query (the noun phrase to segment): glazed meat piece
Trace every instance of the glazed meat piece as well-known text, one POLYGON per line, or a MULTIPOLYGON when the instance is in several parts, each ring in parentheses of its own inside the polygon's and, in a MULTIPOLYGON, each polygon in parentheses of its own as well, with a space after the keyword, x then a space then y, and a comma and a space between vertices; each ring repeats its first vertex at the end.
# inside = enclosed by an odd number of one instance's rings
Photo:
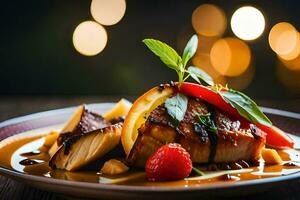
POLYGON ((226 163, 237 162, 241 160, 250 161, 257 161, 260 157, 261 150, 264 146, 265 142, 265 136, 263 132, 254 125, 246 122, 237 120, 216 109, 210 105, 198 99, 190 98, 188 102, 188 106, 183 120, 176 126, 171 118, 168 114, 164 105, 161 105, 151 112, 145 123, 139 129, 139 135, 128 157, 128 161, 132 166, 144 167, 147 158, 161 146, 167 143, 180 143, 190 154, 192 161, 196 163, 226 163), (211 132, 207 127, 203 126, 199 122, 199 116, 209 116, 215 125, 217 130, 216 133, 211 132))

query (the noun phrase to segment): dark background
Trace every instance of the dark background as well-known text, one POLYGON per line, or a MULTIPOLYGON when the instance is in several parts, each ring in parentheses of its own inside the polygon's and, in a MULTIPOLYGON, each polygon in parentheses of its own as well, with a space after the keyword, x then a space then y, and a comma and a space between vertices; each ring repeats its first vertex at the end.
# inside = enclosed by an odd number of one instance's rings
MULTIPOLYGON (((266 21, 266 27, 262 36, 252 42, 247 42, 251 49, 253 58, 252 64, 255 68, 255 75, 251 83, 244 91, 256 100, 260 105, 283 109, 295 112, 300 112, 300 71, 286 71, 285 67, 279 73, 284 73, 289 84, 281 82, 278 78, 278 61, 277 57, 268 44, 268 34, 272 26, 279 22, 286 21, 292 24, 299 30, 300 26, 300 2, 295 0, 274 0, 242 1, 232 0, 212 1, 190 0, 153 0, 149 1, 135 0, 127 0, 127 8, 124 18, 116 25, 105 27, 108 33, 108 43, 103 52, 93 57, 87 57, 80 54, 74 49, 72 42, 72 35, 75 28, 81 22, 93 19, 90 13, 90 0, 7 0, 1 2, 0 16, 1 22, 0 41, 0 121, 17 116, 45 110, 65 107, 85 103, 115 101, 124 96, 133 101, 139 95, 148 89, 159 83, 177 79, 175 73, 167 68, 142 45, 141 40, 147 37, 153 37, 165 41, 178 50, 183 51, 178 44, 182 31, 193 32, 191 24, 191 17, 193 10, 203 3, 213 3, 224 10, 228 21, 235 10, 242 6, 252 5, 260 9, 264 14, 266 21)), ((0 176, 0 199, 7 199, 58 199, 66 199, 62 195, 38 190, 19 182, 0 176)), ((272 189, 264 193, 249 197, 246 199, 299 199, 299 181, 295 179, 295 184, 288 184, 284 187, 272 189)), ((235 37, 228 25, 224 37, 235 37)), ((291 123, 281 122, 279 127, 287 126, 291 123)), ((294 123, 291 128, 297 127, 298 123, 294 123)))
MULTIPOLYGON (((34 0, 29 1, 7 1, 1 2, 1 29, 0 72, 1 76, 0 83, 0 96, 61 96, 84 95, 137 95, 157 84, 177 78, 175 73, 167 68, 142 45, 141 40, 147 37, 153 37, 165 41, 178 50, 177 40, 181 31, 187 28, 192 30, 191 17, 193 10, 198 6, 204 3, 213 3, 223 9, 229 21, 235 9, 245 5, 252 5, 260 9, 264 14, 266 21, 266 27, 262 36, 253 42, 247 42, 251 49, 253 56, 253 64, 256 69, 254 78, 249 86, 243 91, 256 99, 299 99, 300 95, 299 88, 300 81, 296 82, 296 88, 286 87, 278 79, 275 72, 278 60, 268 43, 268 34, 272 26, 281 21, 287 21, 295 26, 299 30, 300 26, 299 17, 300 2, 294 1, 278 0, 266 1, 202 1, 196 0, 192 1, 158 0, 147 1, 135 0, 127 0, 127 6, 125 15, 121 21, 115 25, 106 27, 108 34, 108 43, 102 53, 92 57, 87 57, 80 54, 74 49, 72 42, 72 35, 75 28, 78 24, 86 20, 93 20, 90 11, 90 1, 58 0, 34 0)), ((224 36, 234 36, 228 25, 224 36)), ((294 72, 295 79, 300 79, 300 72, 294 72)))

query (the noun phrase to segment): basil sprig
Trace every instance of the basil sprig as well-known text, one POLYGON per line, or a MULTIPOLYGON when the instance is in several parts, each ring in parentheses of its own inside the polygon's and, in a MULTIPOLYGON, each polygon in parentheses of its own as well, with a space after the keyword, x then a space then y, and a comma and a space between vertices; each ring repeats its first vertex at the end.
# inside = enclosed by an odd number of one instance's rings
POLYGON ((180 121, 182 121, 184 117, 185 113, 187 109, 188 99, 185 95, 178 93, 176 95, 172 97, 167 99, 165 102, 165 108, 166 108, 168 113, 175 121, 175 125, 178 125, 180 121))
POLYGON ((190 66, 188 69, 188 71, 191 77, 199 83, 200 83, 201 85, 202 81, 206 83, 208 85, 213 86, 214 84, 214 82, 212 78, 205 72, 199 68, 198 67, 190 66))
POLYGON ((241 92, 232 89, 228 89, 230 90, 219 92, 219 93, 223 98, 228 103, 237 110, 240 115, 248 120, 253 123, 257 123, 262 124, 268 126, 272 126, 272 123, 267 117, 260 109, 254 101, 247 96, 241 92))
POLYGON ((190 59, 195 55, 198 45, 198 39, 197 35, 193 35, 188 42, 183 52, 182 58, 178 53, 171 47, 167 44, 158 40, 154 39, 144 39, 143 42, 154 54, 160 58, 162 62, 170 68, 175 70, 178 76, 179 80, 179 85, 187 79, 187 78, 192 77, 196 81, 201 84, 202 82, 208 85, 213 85, 212 79, 207 73, 200 69, 196 67, 191 66, 187 68, 187 64, 190 59))

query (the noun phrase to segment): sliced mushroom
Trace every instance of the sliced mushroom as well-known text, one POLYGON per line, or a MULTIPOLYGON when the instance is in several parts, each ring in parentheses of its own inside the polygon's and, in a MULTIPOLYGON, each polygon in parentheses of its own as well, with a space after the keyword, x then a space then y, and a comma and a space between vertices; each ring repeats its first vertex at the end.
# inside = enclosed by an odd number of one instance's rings
MULTIPOLYGON (((70 132, 74 130, 79 123, 81 119, 82 114, 84 111, 84 105, 80 105, 77 109, 73 114, 69 120, 64 126, 61 131, 61 133, 68 132, 70 132)), ((49 155, 52 157, 57 151, 58 150, 60 145, 59 146, 57 142, 55 142, 52 146, 49 151, 49 155)))
POLYGON ((68 137, 52 157, 49 163, 49 165, 53 168, 65 169, 69 171, 73 171, 80 168, 89 163, 101 157, 110 151, 118 145, 120 141, 120 138, 122 125, 119 122, 118 124, 110 125, 104 128, 99 129, 86 133, 82 135, 75 135, 68 137))
POLYGON ((66 124, 60 133, 57 140, 52 146, 49 151, 50 156, 52 157, 58 150, 64 141, 66 139, 74 135, 81 135, 87 132, 106 127, 110 125, 111 125, 111 123, 107 121, 101 116, 95 113, 88 111, 88 110, 84 105, 80 105, 66 124))
POLYGON ((66 124, 60 133, 56 141, 52 146, 49 152, 51 158, 49 164, 53 168, 65 169, 71 171, 78 169, 100 158, 117 146, 120 142, 121 129, 122 123, 121 117, 127 113, 131 105, 127 100, 122 100, 115 105, 116 106, 105 114, 105 119, 101 116, 95 113, 88 111, 84 105, 79 106, 70 119, 66 124))

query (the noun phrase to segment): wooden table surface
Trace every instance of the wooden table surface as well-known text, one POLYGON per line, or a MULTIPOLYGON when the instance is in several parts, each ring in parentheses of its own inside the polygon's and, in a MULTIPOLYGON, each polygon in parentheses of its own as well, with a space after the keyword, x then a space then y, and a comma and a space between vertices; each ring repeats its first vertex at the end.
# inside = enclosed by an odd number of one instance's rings
MULTIPOLYGON (((117 97, 66 97, 62 98, 52 97, 2 97, 0 100, 0 121, 21 115, 52 109, 60 108, 77 105, 83 103, 111 102, 120 99, 117 97)), ((76 199, 82 199, 60 194, 58 194, 37 189, 6 177, 0 175, 0 200, 21 200, 26 199, 30 200, 32 199, 53 200, 76 199)), ((265 200, 270 199, 300 199, 300 180, 297 180, 292 183, 283 187, 272 190, 266 192, 245 197, 235 197, 229 199, 254 199, 258 200, 261 199, 265 200)), ((287 110, 300 113, 300 100, 275 101, 263 100, 258 101, 260 105, 287 110)), ((135 98, 133 97, 128 97, 129 101, 135 98)))

